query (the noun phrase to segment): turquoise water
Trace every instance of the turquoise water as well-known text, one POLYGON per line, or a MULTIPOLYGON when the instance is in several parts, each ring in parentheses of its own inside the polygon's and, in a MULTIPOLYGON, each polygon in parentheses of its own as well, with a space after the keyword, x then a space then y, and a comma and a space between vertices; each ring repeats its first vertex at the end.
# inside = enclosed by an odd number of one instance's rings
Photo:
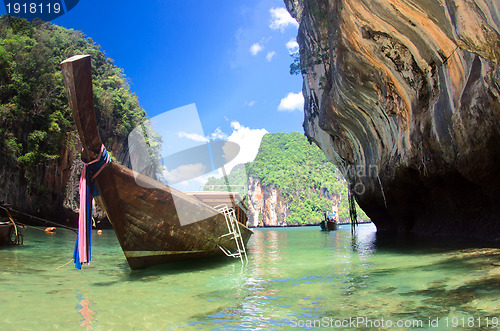
POLYGON ((321 232, 317 227, 281 229, 256 229, 249 243, 249 265, 243 268, 238 260, 219 259, 157 267, 138 271, 130 271, 113 231, 104 231, 103 235, 93 237, 93 262, 77 271, 72 263, 63 267, 71 258, 75 237, 73 232, 59 228, 53 236, 33 227, 25 231, 25 246, 0 248, 0 308, 2 312, 0 329, 11 330, 124 330, 137 329, 152 330, 203 329, 227 330, 240 329, 297 329, 321 327, 337 327, 345 329, 408 329, 411 325, 424 329, 484 329, 499 330, 500 306, 500 250, 496 248, 481 248, 439 240, 435 243, 418 243, 408 240, 387 242, 377 237, 372 223, 359 226, 355 237, 351 237, 350 228, 345 226, 334 232, 321 232))

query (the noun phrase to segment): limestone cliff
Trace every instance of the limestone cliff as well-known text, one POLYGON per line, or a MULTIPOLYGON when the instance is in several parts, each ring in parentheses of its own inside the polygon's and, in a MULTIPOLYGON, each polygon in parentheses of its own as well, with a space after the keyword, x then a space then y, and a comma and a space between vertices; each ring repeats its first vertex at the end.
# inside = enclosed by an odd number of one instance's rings
POLYGON ((270 185, 263 185, 261 179, 251 176, 248 178, 248 197, 249 219, 249 226, 254 227, 277 226, 288 226, 286 220, 289 213, 287 200, 283 199, 280 190, 270 185))
POLYGON ((307 135, 318 144, 327 156, 347 173, 358 202, 381 231, 409 232, 432 235, 453 235, 500 240, 500 131, 500 17, 498 0, 284 0, 287 8, 300 24, 297 40, 300 46, 301 69, 304 81, 305 112, 304 129, 307 135))
MULTIPOLYGON (((31 193, 28 189, 25 178, 19 169, 6 166, 0 167, 0 184, 2 188, 0 192, 0 200, 7 203, 15 209, 34 215, 39 216, 70 226, 75 226, 78 217, 79 203, 79 182, 83 164, 80 158, 81 145, 69 143, 61 147, 59 158, 37 168, 35 180, 30 183, 31 193)), ((113 152, 114 159, 121 163, 130 166, 126 140, 115 138, 115 144, 107 148, 113 152)), ((94 219, 98 222, 107 222, 105 213, 97 205, 94 219)), ((111 137, 112 133, 101 131, 101 137, 111 137)), ((20 221, 30 221, 26 219, 20 221)))
MULTIPOLYGON (((281 190, 271 185, 264 185, 259 177, 250 176, 248 180, 248 210, 249 208, 248 226, 253 227, 300 226, 318 224, 322 217, 322 213, 317 211, 308 222, 300 223, 294 221, 294 218, 290 218, 290 200, 285 197, 281 190)), ((335 193, 330 193, 327 188, 322 188, 318 191, 312 190, 320 198, 331 202, 335 206, 330 206, 326 211, 330 212, 330 208, 334 207, 337 211, 341 199, 339 194, 335 193)), ((349 221, 345 217, 339 221, 345 222, 349 221)))

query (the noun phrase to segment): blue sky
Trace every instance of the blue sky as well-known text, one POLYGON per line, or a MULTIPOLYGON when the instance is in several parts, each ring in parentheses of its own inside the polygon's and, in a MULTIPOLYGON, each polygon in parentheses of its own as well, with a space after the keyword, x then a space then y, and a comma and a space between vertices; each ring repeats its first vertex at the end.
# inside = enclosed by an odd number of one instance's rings
POLYGON ((246 127, 276 132, 302 131, 302 110, 278 111, 281 100, 291 93, 301 92, 302 77, 289 75, 291 59, 286 43, 296 38, 297 26, 292 24, 270 27, 273 22, 271 10, 277 8, 285 8, 282 0, 168 0, 140 2, 136 1, 105 1, 81 0, 75 8, 53 22, 64 27, 80 30, 93 39, 118 66, 124 69, 126 76, 130 78, 132 90, 136 93, 143 108, 151 116, 192 103, 196 104, 206 134, 213 132, 219 127, 223 132, 231 133, 230 121, 236 121, 246 127))
POLYGON ((298 24, 287 14, 282 0, 186 0, 114 1, 80 0, 77 6, 67 13, 53 21, 54 24, 82 31, 94 40, 125 74, 130 79, 132 91, 136 93, 142 106, 151 118, 167 111, 192 104, 196 105, 203 132, 184 132, 184 137, 228 138, 232 136, 234 141, 242 145, 243 155, 236 161, 245 162, 255 154, 261 135, 266 132, 302 132, 302 77, 289 75, 290 49, 294 50, 298 24))

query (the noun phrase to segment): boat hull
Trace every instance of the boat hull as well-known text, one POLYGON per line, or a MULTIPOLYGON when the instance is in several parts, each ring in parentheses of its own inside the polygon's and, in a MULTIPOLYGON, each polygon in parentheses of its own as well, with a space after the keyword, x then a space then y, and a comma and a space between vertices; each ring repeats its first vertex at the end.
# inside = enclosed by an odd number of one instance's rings
MULTIPOLYGON (((165 263, 220 255, 224 255, 219 245, 233 252, 237 249, 235 241, 228 236, 222 237, 229 232, 224 215, 193 197, 184 194, 168 186, 133 171, 116 163, 112 163, 97 177, 97 182, 101 195, 101 200, 131 269, 138 269, 165 263), (198 221, 185 225, 181 224, 181 220, 188 218, 198 221)), ((241 235, 245 246, 253 232, 244 226, 240 225, 241 235)))
POLYGON ((4 222, 0 222, 0 245, 4 245, 11 244, 11 241, 12 231, 14 231, 14 225, 11 223, 4 222))
POLYGON ((337 230, 338 226, 336 222, 330 221, 323 221, 320 223, 320 227, 322 231, 332 231, 337 230))

